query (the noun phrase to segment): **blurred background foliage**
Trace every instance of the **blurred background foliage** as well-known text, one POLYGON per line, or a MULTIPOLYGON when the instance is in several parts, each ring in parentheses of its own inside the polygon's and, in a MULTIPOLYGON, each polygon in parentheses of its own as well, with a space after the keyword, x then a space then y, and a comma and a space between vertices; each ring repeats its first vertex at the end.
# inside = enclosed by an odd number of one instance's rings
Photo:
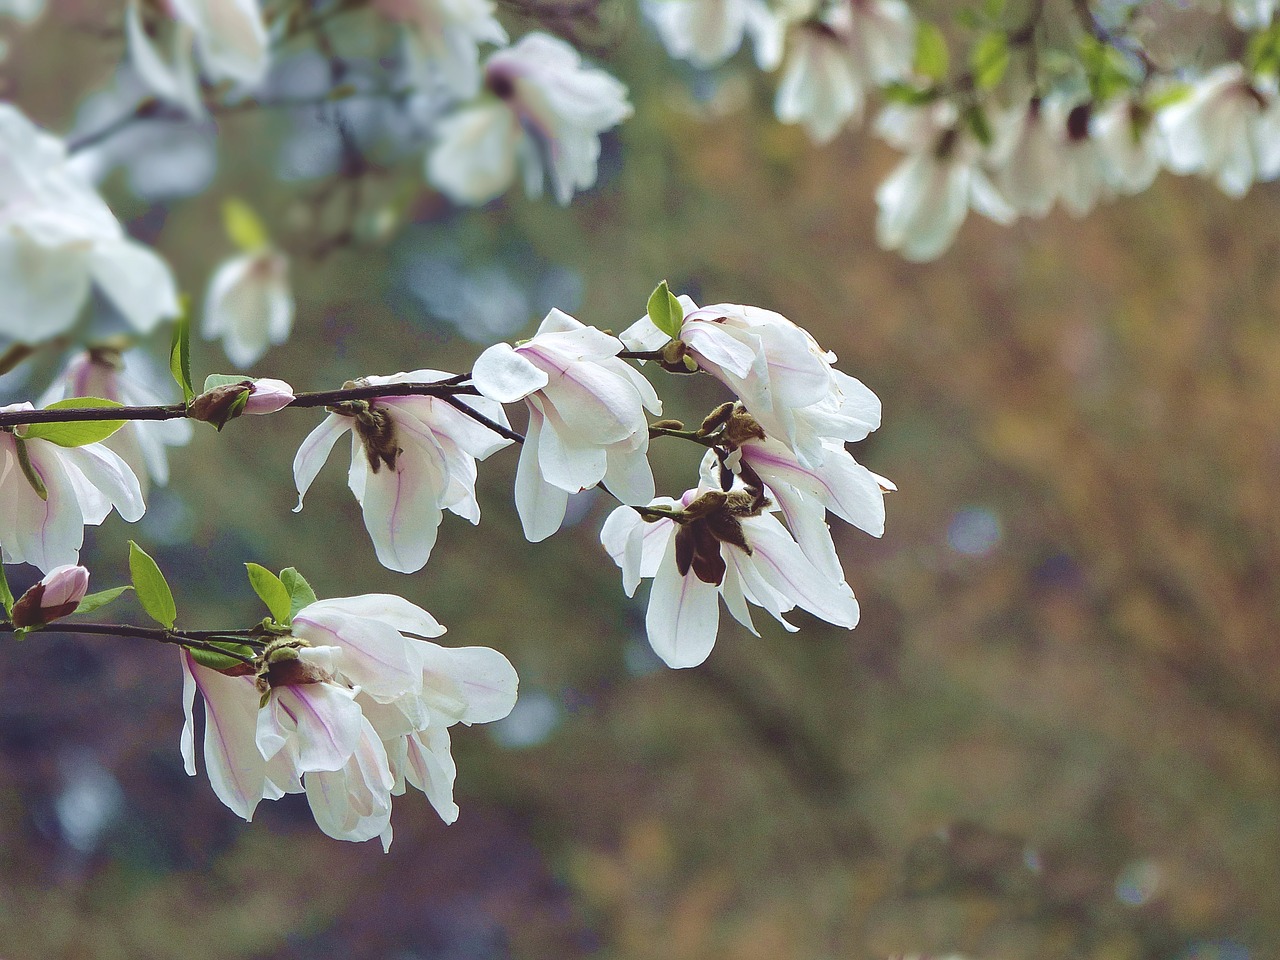
MULTIPOLYGON (((1280 605, 1280 276, 1280 188, 1266 184, 1234 203, 1206 183, 1163 175, 1154 189, 1076 222, 1061 214, 1005 229, 972 219, 940 262, 917 267, 875 248, 873 190, 895 158, 866 135, 849 134, 822 150, 770 119, 768 86, 744 66, 707 77, 670 64, 647 33, 633 25, 597 48, 632 89, 637 115, 606 143, 600 185, 567 209, 511 195, 481 211, 453 210, 424 185, 413 157, 365 176, 349 211, 341 182, 276 179, 280 152, 307 117, 249 112, 218 118, 218 172, 207 193, 171 202, 143 203, 113 174, 106 193, 137 235, 160 246, 197 302, 215 262, 232 251, 218 224, 222 198, 248 197, 296 253, 297 331, 252 371, 318 390, 358 375, 430 367, 464 371, 482 344, 527 333, 552 303, 614 331, 635 320, 658 278, 704 302, 727 300, 776 308, 807 327, 884 400, 885 424, 855 455, 897 483, 883 542, 841 527, 837 539, 864 615, 852 634, 801 616, 798 636, 767 628, 759 639, 726 622, 711 661, 693 672, 661 670, 643 640, 643 602, 629 603, 595 537, 609 502, 579 497, 577 525, 541 546, 524 543, 509 499, 515 452, 500 453, 481 469, 482 525, 447 519, 428 569, 409 578, 379 568, 345 483, 342 451, 295 516, 290 460, 315 418, 301 411, 200 432, 136 529, 112 519, 89 539, 96 589, 125 580, 124 537, 136 536, 171 573, 185 623, 201 627, 251 622, 260 616, 240 564, 297 565, 324 596, 393 591, 427 607, 451 628, 446 641, 499 647, 522 674, 522 701, 509 721, 455 735, 461 820, 446 828, 417 794, 397 801, 391 853, 323 838, 299 797, 261 805, 253 826, 240 823, 179 763, 180 679, 174 651, 100 638, 46 635, 0 649, 0 955, 6 960, 202 958, 437 960, 600 957, 610 960, 807 960, 948 951, 994 960, 1252 960, 1280 956, 1280 677, 1275 626, 1280 605), (336 216, 356 237, 317 258, 305 252, 336 216)), ((48 127, 67 130, 86 91, 104 85, 122 52, 115 19, 96 4, 64 2, 34 32, 12 39, 3 92, 48 127)), ((662 384, 669 414, 695 420, 723 397, 712 382, 662 384)), ((697 456, 671 441, 653 449, 663 493, 691 484, 697 456)), ((57 359, 48 356, 2 385, 9 396, 32 396, 57 359)), ((195 348, 199 374, 229 369, 217 344, 195 348)))

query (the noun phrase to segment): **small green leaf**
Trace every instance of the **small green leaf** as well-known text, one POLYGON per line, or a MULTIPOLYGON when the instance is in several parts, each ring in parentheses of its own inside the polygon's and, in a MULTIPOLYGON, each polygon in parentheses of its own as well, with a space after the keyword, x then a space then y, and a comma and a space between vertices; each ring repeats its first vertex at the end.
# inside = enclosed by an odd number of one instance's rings
POLYGON ((254 253, 271 245, 269 235, 263 222, 256 212, 242 199, 231 197, 224 201, 222 208, 224 226, 228 237, 237 248, 246 253, 254 253))
MULTIPOLYGON (((245 666, 244 662, 236 657, 228 656, 206 649, 186 648, 197 663, 205 667, 216 670, 225 670, 245 666)), ((250 647, 246 645, 228 641, 210 641, 210 645, 242 656, 252 658, 256 652, 250 647)))
POLYGON ((1181 83, 1174 83, 1148 96, 1144 103, 1145 108, 1153 113, 1186 99, 1192 93, 1192 88, 1189 84, 1181 83))
POLYGON ((257 594, 263 601, 274 619, 280 622, 287 622, 291 615, 291 595, 279 577, 257 563, 245 563, 246 568, 251 585, 257 594))
POLYGON ((2 602, 6 616, 11 616, 13 604, 15 599, 9 586, 3 570, 3 565, 0 563, 0 602, 2 602))
POLYGON ((886 101, 899 103, 910 106, 921 106, 935 101, 939 95, 937 89, 932 87, 922 89, 896 81, 888 84, 881 89, 881 93, 886 101))
POLYGON ((111 603, 125 592, 133 588, 129 586, 123 586, 89 594, 83 598, 71 615, 91 613, 111 603))
MULTIPOLYGON (((28 424, 21 435, 24 440, 40 439, 64 447, 77 447, 107 439, 126 424, 127 420, 101 420, 97 421, 53 422, 28 424)), ((117 408, 123 405, 118 402, 104 398, 88 397, 74 397, 55 402, 44 408, 48 410, 71 409, 117 408)))
POLYGON ((129 566, 134 589, 145 612, 164 627, 172 628, 176 620, 176 608, 171 590, 158 566, 153 559, 134 542, 130 540, 129 566))
POLYGON ((281 571, 280 579, 290 596, 290 603, 289 622, 302 609, 317 601, 316 594, 308 582, 295 568, 289 567, 281 571))
POLYGON ((934 24, 927 21, 921 21, 917 30, 914 66, 915 72, 936 82, 946 77, 949 69, 949 53, 946 40, 941 30, 934 24))
POLYGON ((656 327, 673 339, 677 339, 683 324, 684 315, 683 306, 671 292, 665 279, 655 289, 647 302, 647 314, 656 327))
POLYGON ((971 52, 970 63, 976 87, 981 90, 990 90, 996 87, 1004 77, 1010 62, 1010 54, 1007 35, 1001 31, 992 31, 981 37, 971 52))
POLYGON ((170 370, 175 380, 183 392, 183 401, 189 403, 196 394, 192 385, 190 354, 190 317, 184 297, 183 308, 175 324, 172 338, 170 354, 170 370))
POLYGON ((217 387, 235 384, 250 384, 255 382, 255 378, 242 375, 233 375, 211 374, 206 377, 202 392, 207 392, 217 387))

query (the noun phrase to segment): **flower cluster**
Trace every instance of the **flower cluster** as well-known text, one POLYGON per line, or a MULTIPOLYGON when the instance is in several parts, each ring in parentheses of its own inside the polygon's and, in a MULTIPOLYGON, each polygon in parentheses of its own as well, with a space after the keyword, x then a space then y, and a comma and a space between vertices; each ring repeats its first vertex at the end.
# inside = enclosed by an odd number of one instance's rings
POLYGON ((250 821, 260 801, 305 792, 318 826, 329 836, 354 842, 380 837, 385 850, 392 843, 391 802, 409 786, 422 791, 442 818, 451 824, 459 813, 452 797, 455 769, 450 753, 449 726, 495 721, 507 715, 515 703, 518 680, 504 655, 484 647, 450 648, 431 642, 446 630, 424 609, 396 596, 375 594, 311 602, 293 616, 290 632, 268 643, 255 676, 242 667, 218 669, 202 664, 197 653, 181 651, 186 719, 180 747, 188 775, 196 775, 194 704, 197 689, 205 704, 204 764, 215 793, 234 813, 250 821))

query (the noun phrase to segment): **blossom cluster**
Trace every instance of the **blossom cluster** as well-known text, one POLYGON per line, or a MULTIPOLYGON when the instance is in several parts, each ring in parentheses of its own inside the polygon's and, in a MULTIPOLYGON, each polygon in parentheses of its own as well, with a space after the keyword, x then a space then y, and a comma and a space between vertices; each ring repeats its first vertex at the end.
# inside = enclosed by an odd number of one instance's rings
POLYGON ((453 823, 459 812, 452 795, 456 769, 451 757, 449 726, 501 720, 514 706, 518 682, 514 668, 500 652, 484 647, 447 648, 431 641, 446 630, 424 609, 393 595, 375 594, 311 602, 292 617, 291 632, 270 642, 255 673, 204 666, 190 649, 181 652, 186 720, 180 744, 187 772, 196 775, 194 705, 197 689, 204 701, 204 765, 215 793, 233 812, 250 821, 260 801, 304 791, 318 826, 329 836, 354 842, 379 837, 385 850, 392 843, 391 802, 410 786, 421 791, 446 823, 453 823))

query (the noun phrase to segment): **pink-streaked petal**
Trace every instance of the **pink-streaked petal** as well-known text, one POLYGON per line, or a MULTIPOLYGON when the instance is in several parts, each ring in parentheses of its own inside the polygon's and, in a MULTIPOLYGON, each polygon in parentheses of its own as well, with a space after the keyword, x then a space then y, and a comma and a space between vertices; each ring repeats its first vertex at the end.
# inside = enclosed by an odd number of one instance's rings
POLYGON ((450 739, 447 728, 442 725, 433 725, 408 739, 408 768, 405 776, 413 786, 422 791, 445 823, 450 825, 457 820, 459 810, 453 799, 453 788, 456 776, 456 768, 450 752, 450 739))
POLYGON ((266 764, 255 742, 259 696, 251 677, 230 677, 202 666, 190 658, 188 665, 205 703, 205 729, 204 756, 206 771, 215 794, 230 809, 246 821, 251 820, 254 810, 264 795, 266 764))
POLYGON ((317 610, 329 611, 347 616, 360 617, 381 621, 400 631, 426 637, 436 637, 444 634, 446 629, 434 616, 419 606, 401 597, 388 594, 366 594, 352 597, 324 599, 310 605, 299 612, 299 616, 305 617, 311 612, 317 610))
POLYGON ((299 498, 294 512, 301 511, 303 504, 303 499, 310 486, 328 458, 335 443, 342 434, 351 429, 354 423, 353 418, 331 414, 306 437, 298 450, 294 460, 293 471, 299 498))
POLYGON ((807 559, 798 545, 775 518, 766 514, 744 520, 744 531, 754 550, 748 561, 738 564, 746 583, 754 588, 754 578, 758 578, 792 603, 833 624, 849 628, 856 626, 859 616, 858 604, 848 585, 825 576, 807 559))
POLYGON ((391 625, 380 620, 350 615, 317 603, 304 608, 293 620, 294 634, 313 644, 337 646, 342 650, 340 671, 349 681, 375 700, 388 702, 417 690, 421 682, 420 669, 410 650, 411 640, 403 636, 391 625))
POLYGON ((439 503, 443 479, 438 465, 432 463, 427 448, 411 444, 402 448, 394 469, 385 468, 368 476, 362 505, 364 521, 374 545, 379 562, 390 570, 412 574, 426 565, 433 548, 443 516, 439 503))
POLYGON ((547 373, 506 343, 499 343, 485 350, 474 362, 472 368, 472 380, 483 395, 502 403, 513 403, 546 386, 549 380, 547 373))
POLYGON ((288 731, 289 746, 299 773, 340 770, 355 751, 360 736, 363 716, 351 690, 328 683, 311 683, 292 686, 280 686, 272 689, 264 714, 270 713, 275 729, 288 731))
POLYGON ((568 493, 544 481, 538 463, 538 456, 544 418, 537 408, 531 406, 525 441, 522 446, 516 473, 514 492, 515 502, 525 536, 529 542, 541 542, 558 531, 564 519, 568 500, 568 493))

